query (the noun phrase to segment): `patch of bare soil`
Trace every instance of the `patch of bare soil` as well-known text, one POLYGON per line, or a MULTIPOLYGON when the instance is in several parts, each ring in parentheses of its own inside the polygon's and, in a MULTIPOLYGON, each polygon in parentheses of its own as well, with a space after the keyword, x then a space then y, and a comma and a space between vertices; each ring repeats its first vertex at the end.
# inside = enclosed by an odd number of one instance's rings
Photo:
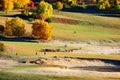
POLYGON ((4 68, 8 68, 13 66, 18 65, 18 62, 11 60, 0 59, 0 71, 4 69, 4 68))
POLYGON ((68 18, 54 17, 52 17, 53 22, 55 22, 67 24, 79 24, 79 20, 72 19, 68 18))
POLYGON ((75 53, 83 53, 98 54, 120 54, 120 42, 116 42, 111 40, 104 40, 92 41, 88 40, 90 41, 82 41, 78 42, 70 41, 64 41, 58 40, 54 40, 50 42, 47 43, 50 44, 54 44, 52 45, 56 44, 62 46, 66 46, 66 48, 73 47, 72 51, 75 53))
POLYGON ((32 64, 36 64, 40 66, 40 67, 33 68, 20 70, 14 70, 11 72, 24 73, 34 74, 49 75, 65 76, 72 76, 85 77, 89 77, 89 76, 93 77, 97 76, 95 77, 111 77, 115 78, 119 76, 120 76, 120 66, 118 66, 111 63, 113 62, 109 63, 105 61, 99 60, 90 59, 92 60, 83 59, 85 60, 81 59, 69 58, 53 57, 48 57, 50 58, 41 58, 34 60, 36 61, 31 61, 27 62, 26 62, 25 66, 27 64, 28 66, 28 62, 30 64, 32 62, 32 64))

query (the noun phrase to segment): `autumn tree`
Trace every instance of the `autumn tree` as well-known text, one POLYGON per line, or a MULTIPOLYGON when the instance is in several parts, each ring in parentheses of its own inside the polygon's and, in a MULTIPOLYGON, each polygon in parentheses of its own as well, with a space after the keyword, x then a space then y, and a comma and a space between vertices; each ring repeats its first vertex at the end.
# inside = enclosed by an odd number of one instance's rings
POLYGON ((39 14, 45 14, 46 18, 50 18, 52 16, 53 10, 52 5, 47 2, 43 1, 41 1, 37 7, 36 11, 32 14, 35 14, 37 16, 39 14))
POLYGON ((32 33, 35 37, 36 36, 41 39, 46 40, 51 40, 52 38, 53 33, 53 29, 52 25, 42 20, 38 20, 40 21, 37 21, 33 24, 32 29, 32 33))
POLYGON ((106 9, 110 9, 111 6, 109 0, 99 0, 99 9, 105 10, 106 9))
POLYGON ((60 11, 61 10, 63 9, 63 2, 62 4, 59 0, 57 3, 56 1, 56 9, 60 11))
POLYGON ((3 9, 5 12, 12 11, 14 8, 14 1, 12 0, 3 0, 3 4, 2 7, 3 5, 3 9))
POLYGON ((14 4, 19 8, 23 8, 29 4, 30 2, 30 0, 14 0, 14 4))
POLYGON ((25 33, 25 22, 21 19, 17 17, 18 18, 8 18, 6 21, 5 34, 9 36, 13 35, 14 36, 23 36, 25 33))
POLYGON ((77 0, 63 0, 64 3, 70 5, 68 6, 73 6, 77 5, 77 0))

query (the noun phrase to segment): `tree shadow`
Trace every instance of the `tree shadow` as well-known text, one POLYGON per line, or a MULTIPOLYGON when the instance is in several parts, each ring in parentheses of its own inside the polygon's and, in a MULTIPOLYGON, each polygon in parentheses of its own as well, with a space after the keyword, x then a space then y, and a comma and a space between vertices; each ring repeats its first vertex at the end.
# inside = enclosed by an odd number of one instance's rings
POLYGON ((1 15, 4 17, 12 17, 14 18, 18 17, 24 20, 28 20, 28 22, 30 18, 33 18, 31 15, 27 16, 20 14, 15 14, 11 15, 1 15))
POLYGON ((77 7, 69 8, 63 8, 63 10, 61 11, 68 12, 74 12, 81 13, 94 14, 100 16, 113 17, 120 17, 120 12, 117 12, 113 10, 101 10, 97 8, 99 7, 95 6, 88 6, 85 8, 84 8, 80 6, 75 6, 77 7))
POLYGON ((7 41, 20 42, 36 42, 37 39, 33 37, 10 37, 0 36, 0 41, 7 41))

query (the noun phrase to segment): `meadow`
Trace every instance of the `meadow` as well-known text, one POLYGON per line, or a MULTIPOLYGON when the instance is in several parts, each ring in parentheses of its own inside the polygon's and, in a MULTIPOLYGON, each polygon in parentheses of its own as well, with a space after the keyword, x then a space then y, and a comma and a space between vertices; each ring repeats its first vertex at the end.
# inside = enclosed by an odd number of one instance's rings
MULTIPOLYGON (((95 78, 89 77, 81 77, 67 76, 69 77, 61 76, 63 77, 57 76, 48 76, 50 75, 46 76, 42 75, 28 74, 25 74, 21 73, 23 74, 17 73, 4 72, 0 72, 0 80, 98 80, 97 76, 96 78, 94 77, 95 78)), ((99 78, 99 80, 119 80, 119 78, 99 78)))
MULTIPOLYGON (((63 11, 58 12, 54 11, 53 16, 53 17, 60 18, 64 18, 68 20, 70 19, 79 21, 79 23, 73 24, 69 24, 67 20, 66 23, 62 23, 53 20, 52 24, 54 28, 54 33, 53 40, 70 41, 76 42, 83 41, 91 40, 92 41, 103 41, 112 40, 116 42, 119 42, 120 40, 120 22, 119 24, 120 18, 110 17, 103 16, 99 16, 96 14, 79 13, 69 12, 61 12, 63 11)), ((116 60, 120 60, 120 55, 118 54, 96 54, 98 53, 88 54, 84 53, 80 54, 71 52, 47 52, 46 56, 45 54, 44 56, 44 52, 40 52, 41 49, 46 48, 65 48, 64 45, 66 44, 50 44, 46 42, 44 43, 39 41, 37 42, 32 42, 16 41, 12 41, 8 39, 9 40, 3 41, 5 40, 1 40, 5 45, 7 49, 5 53, 6 54, 16 58, 19 57, 27 56, 29 57, 33 56, 48 57, 58 56, 59 57, 69 57, 82 58, 103 59, 116 60), (35 54, 37 53, 38 55, 35 54), (16 54, 17 52, 17 56, 16 54)), ((0 80, 40 80, 119 80, 119 78, 105 77, 100 77, 99 79, 96 77, 78 77, 70 76, 66 77, 62 76, 47 76, 31 74, 18 73, 14 73, 8 72, 2 71, 4 72, 0 72, 0 80)), ((17 12, 11 13, 7 13, 6 16, 4 13, 1 12, 0 14, 1 16, 0 21, 2 23, 4 23, 6 19, 7 18, 16 14, 20 14, 17 12), (3 14, 4 14, 4 16, 2 16, 3 14)), ((27 34, 25 35, 30 36, 32 35, 30 34, 32 29, 31 30, 32 23, 26 20, 24 21, 27 23, 25 29, 26 27, 27 34)), ((76 46, 70 46, 66 48, 79 48, 76 46)))

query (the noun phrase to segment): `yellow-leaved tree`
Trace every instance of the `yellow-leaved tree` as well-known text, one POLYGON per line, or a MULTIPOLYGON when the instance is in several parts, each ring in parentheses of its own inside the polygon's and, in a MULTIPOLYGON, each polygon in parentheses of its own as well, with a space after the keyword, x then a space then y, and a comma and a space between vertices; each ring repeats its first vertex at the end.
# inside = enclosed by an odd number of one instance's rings
POLYGON ((53 26, 47 22, 46 22, 43 20, 39 20, 35 22, 32 27, 32 34, 37 37, 44 40, 51 40, 53 35, 53 26))
POLYGON ((56 9, 58 10, 62 10, 63 8, 63 2, 62 4, 59 0, 57 3, 56 1, 56 9))
POLYGON ((30 2, 30 0, 14 0, 14 5, 15 5, 19 8, 23 8, 29 4, 30 2))
POLYGON ((12 11, 14 7, 14 0, 3 0, 3 9, 5 12, 12 11))
POLYGON ((9 36, 23 36, 25 33, 25 22, 21 19, 17 17, 18 18, 8 18, 6 21, 5 34, 9 36))
POLYGON ((99 9, 105 10, 106 9, 110 9, 111 6, 109 0, 99 0, 99 9))
POLYGON ((39 14, 45 14, 46 18, 50 18, 52 16, 53 10, 52 5, 47 2, 43 1, 41 1, 37 7, 36 11, 35 12, 36 16, 39 14))

